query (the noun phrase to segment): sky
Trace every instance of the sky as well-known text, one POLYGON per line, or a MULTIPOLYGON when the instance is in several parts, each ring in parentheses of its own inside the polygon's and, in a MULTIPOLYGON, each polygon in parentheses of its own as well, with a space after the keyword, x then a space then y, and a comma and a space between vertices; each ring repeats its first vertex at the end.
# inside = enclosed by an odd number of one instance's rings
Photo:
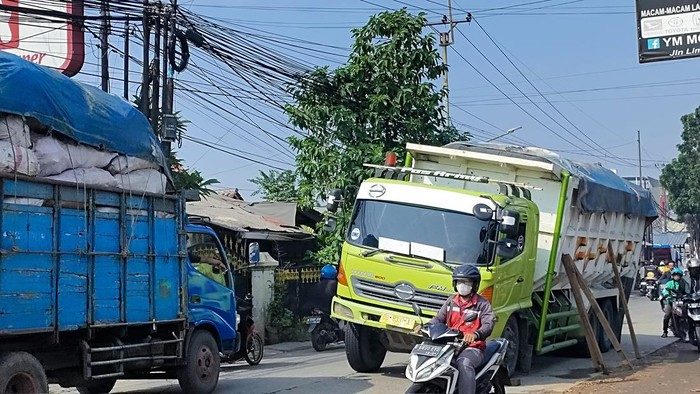
MULTIPOLYGON (((639 64, 634 2, 614 0, 541 0, 480 1, 452 0, 454 20, 464 19, 469 10, 475 19, 470 23, 460 23, 448 55, 451 118, 457 128, 471 132, 476 141, 483 141, 516 127, 522 127, 509 136, 498 140, 548 148, 574 160, 599 162, 623 175, 638 175, 637 130, 641 134, 643 174, 658 178, 661 166, 676 156, 682 128, 680 118, 700 105, 697 71, 700 66, 700 58, 639 64)), ((362 26, 373 13, 406 7, 412 12, 426 11, 429 22, 438 22, 447 11, 447 0, 336 0, 322 3, 310 0, 229 1, 225 0, 179 0, 180 5, 226 26, 296 39, 305 46, 319 49, 316 53, 303 50, 289 53, 310 66, 328 66, 335 68, 343 63, 352 43, 351 28, 362 26)), ((221 182, 220 188, 238 188, 246 200, 258 200, 260 196, 251 196, 255 188, 248 180, 269 167, 292 168, 293 156, 279 141, 295 132, 268 122, 249 122, 224 114, 218 109, 178 90, 175 106, 191 122, 188 136, 216 143, 217 147, 235 150, 256 159, 256 163, 189 141, 184 142, 178 153, 186 164, 221 182)), ((195 59, 213 74, 225 79, 232 71, 214 62, 205 65, 204 59, 195 59)), ((221 97, 211 94, 210 98, 227 108, 238 107, 231 96, 221 97)), ((250 101, 250 108, 259 108, 285 123, 285 115, 250 101)), ((250 37, 249 46, 270 46, 269 39, 250 37)), ((96 85, 100 82, 95 75, 78 75, 79 80, 96 85)), ((176 81, 193 79, 186 69, 176 76, 176 81)), ((113 67, 120 67, 121 58, 114 52, 110 57, 113 67)), ((113 92, 119 92, 122 82, 112 81, 113 92)), ((141 48, 132 48, 132 55, 138 55, 141 48)), ((95 69, 89 63, 83 70, 95 69)), ((112 43, 122 45, 117 37, 112 43)))

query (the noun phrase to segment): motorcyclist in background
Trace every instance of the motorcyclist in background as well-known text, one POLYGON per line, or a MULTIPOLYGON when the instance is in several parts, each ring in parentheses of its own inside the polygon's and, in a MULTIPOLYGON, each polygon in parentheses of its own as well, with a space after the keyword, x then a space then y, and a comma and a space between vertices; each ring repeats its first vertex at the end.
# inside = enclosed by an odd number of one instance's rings
POLYGON ((687 267, 689 274, 690 278, 690 292, 693 293, 700 291, 700 259, 692 258, 687 263, 687 267))
POLYGON ((667 282, 662 294, 662 300, 664 314, 663 323, 663 332, 662 337, 665 338, 668 336, 668 327, 673 311, 673 302, 682 298, 687 292, 685 284, 682 280, 683 272, 680 268, 675 268, 671 273, 671 280, 667 282))

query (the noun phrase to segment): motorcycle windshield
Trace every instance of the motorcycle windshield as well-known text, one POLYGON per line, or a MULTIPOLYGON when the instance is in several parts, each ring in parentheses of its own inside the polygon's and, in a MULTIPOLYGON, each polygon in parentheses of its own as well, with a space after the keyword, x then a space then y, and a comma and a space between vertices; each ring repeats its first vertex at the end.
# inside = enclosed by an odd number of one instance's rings
POLYGON ((427 325, 429 336, 432 341, 436 340, 447 335, 451 338, 458 336, 458 332, 451 329, 444 323, 435 323, 427 325))

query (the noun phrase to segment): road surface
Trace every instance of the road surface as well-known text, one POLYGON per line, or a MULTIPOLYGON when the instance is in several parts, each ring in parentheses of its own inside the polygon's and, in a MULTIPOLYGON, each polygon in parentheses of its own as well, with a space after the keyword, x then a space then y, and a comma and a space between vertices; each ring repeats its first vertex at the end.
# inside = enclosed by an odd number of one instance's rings
MULTIPOLYGON (((410 385, 403 375, 408 355, 389 353, 381 370, 375 374, 365 374, 353 373, 347 363, 343 346, 339 346, 323 352, 315 352, 307 342, 283 344, 267 347, 265 357, 259 366, 249 366, 243 362, 225 366, 216 393, 234 393, 261 394, 265 393, 306 394, 335 392, 340 393, 402 393, 410 385)), ((535 358, 532 372, 527 376, 521 377, 521 386, 507 388, 508 394, 545 392, 550 393, 564 392, 580 382, 597 376, 589 359, 546 356, 535 358)), ((630 304, 633 321, 642 354, 648 354, 674 342, 674 338, 660 339, 662 313, 658 303, 633 294, 630 304)), ((113 393, 180 393, 177 381, 120 381, 113 393)), ((623 331, 623 346, 629 358, 634 358, 626 325, 623 331)), ((612 351, 605 354, 606 361, 611 368, 620 364, 616 352, 612 351)), ((57 386, 52 386, 51 394, 77 393, 72 389, 62 389, 57 386)))

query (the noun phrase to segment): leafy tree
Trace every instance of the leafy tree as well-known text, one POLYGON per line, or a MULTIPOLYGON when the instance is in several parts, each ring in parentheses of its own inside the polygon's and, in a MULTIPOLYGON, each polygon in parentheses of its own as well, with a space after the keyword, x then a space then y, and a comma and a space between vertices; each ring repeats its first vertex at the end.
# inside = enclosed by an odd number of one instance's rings
POLYGON ((261 170, 257 177, 249 180, 253 184, 257 185, 258 189, 252 194, 255 195, 261 194, 265 201, 286 202, 296 202, 299 196, 296 173, 291 170, 279 171, 275 170, 271 170, 267 173, 261 170))
MULTIPOLYGON (((298 200, 301 206, 310 207, 328 191, 335 188, 344 188, 346 197, 346 207, 351 207, 360 182, 372 174, 361 164, 366 163, 382 163, 385 152, 395 152, 401 159, 405 153, 405 143, 410 142, 437 145, 470 138, 467 133, 460 133, 448 124, 442 103, 448 91, 436 87, 433 81, 440 78, 445 68, 436 49, 434 35, 422 33, 426 22, 424 14, 412 15, 403 9, 395 12, 383 12, 371 17, 365 26, 352 31, 355 42, 346 64, 334 70, 324 67, 318 68, 301 78, 289 89, 295 101, 285 107, 291 123, 308 133, 303 137, 292 137, 288 140, 296 152, 296 173, 298 181, 298 200)), ((340 233, 348 219, 346 211, 339 221, 338 232, 321 240, 325 245, 318 258, 324 262, 336 262, 339 254, 342 237, 340 233)), ((258 186, 263 187, 263 180, 259 178, 258 186)))
POLYGON ((700 106, 694 112, 680 117, 683 125, 682 143, 678 145, 679 155, 663 168, 660 180, 663 186, 668 190, 669 202, 672 208, 678 215, 682 216, 684 221, 688 226, 692 241, 691 246, 691 252, 697 255, 700 232, 700 106))
POLYGON ((200 171, 187 168, 183 165, 183 160, 178 158, 173 150, 169 158, 169 162, 174 183, 175 189, 180 190, 193 189, 198 191, 200 196, 207 196, 216 192, 212 189, 210 187, 221 182, 214 178, 206 179, 202 176, 200 171))

